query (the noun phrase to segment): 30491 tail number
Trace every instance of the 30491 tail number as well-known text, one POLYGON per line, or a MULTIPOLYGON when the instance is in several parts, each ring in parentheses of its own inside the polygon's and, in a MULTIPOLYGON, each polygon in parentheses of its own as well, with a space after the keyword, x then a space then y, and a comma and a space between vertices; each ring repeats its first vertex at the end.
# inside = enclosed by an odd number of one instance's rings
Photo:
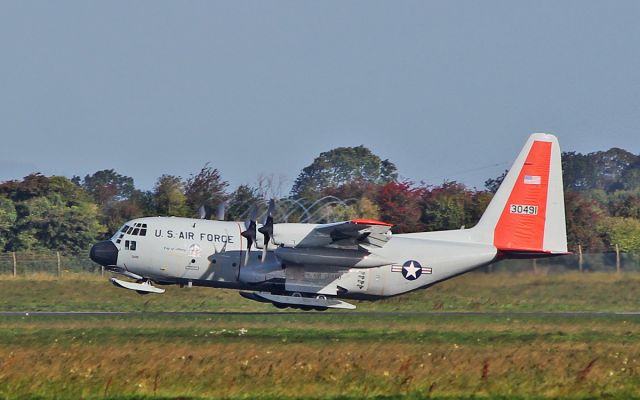
POLYGON ((529 205, 511 204, 510 207, 510 214, 529 215, 537 215, 538 213, 538 206, 529 205))

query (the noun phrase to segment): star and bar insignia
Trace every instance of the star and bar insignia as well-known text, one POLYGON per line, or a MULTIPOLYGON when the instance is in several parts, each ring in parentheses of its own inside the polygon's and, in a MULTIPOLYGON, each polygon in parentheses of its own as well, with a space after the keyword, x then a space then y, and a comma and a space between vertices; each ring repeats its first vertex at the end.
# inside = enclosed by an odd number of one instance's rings
POLYGON ((408 280, 415 280, 423 274, 432 274, 432 268, 428 267, 424 267, 417 261, 413 260, 409 260, 402 265, 394 264, 391 268, 391 272, 401 272, 404 278, 408 280))

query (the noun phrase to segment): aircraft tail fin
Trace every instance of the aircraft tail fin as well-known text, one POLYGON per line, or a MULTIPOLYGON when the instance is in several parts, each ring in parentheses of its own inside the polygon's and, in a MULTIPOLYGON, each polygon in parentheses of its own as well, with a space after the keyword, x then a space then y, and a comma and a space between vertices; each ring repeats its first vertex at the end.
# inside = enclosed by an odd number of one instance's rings
POLYGON ((491 201, 475 229, 483 241, 490 239, 493 245, 501 252, 517 255, 544 254, 567 254, 567 245, 564 201, 560 147, 557 138, 552 134, 536 133, 531 135, 491 201))

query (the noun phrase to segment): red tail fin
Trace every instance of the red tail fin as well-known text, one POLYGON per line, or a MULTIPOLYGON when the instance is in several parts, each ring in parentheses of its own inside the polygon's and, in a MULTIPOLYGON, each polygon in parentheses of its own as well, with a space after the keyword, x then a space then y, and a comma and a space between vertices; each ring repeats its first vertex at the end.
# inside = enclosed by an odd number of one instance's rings
POLYGON ((517 253, 517 252, 530 253, 563 254, 567 252, 567 248, 560 148, 556 137, 549 134, 538 133, 531 135, 509 171, 478 224, 474 229, 486 241, 493 244, 499 251, 517 253))
POLYGON ((496 226, 494 236, 494 245, 501 250, 534 251, 543 251, 548 187, 549 180, 551 149, 551 142, 539 141, 534 141, 496 226))

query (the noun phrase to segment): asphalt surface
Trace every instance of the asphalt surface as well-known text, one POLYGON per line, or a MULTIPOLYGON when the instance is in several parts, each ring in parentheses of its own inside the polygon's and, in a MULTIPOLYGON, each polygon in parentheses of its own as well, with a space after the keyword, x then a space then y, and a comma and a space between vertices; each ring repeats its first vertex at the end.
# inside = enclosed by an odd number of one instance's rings
POLYGON ((321 312, 313 311, 303 312, 299 311, 289 312, 276 311, 270 312, 128 312, 106 311, 0 311, 0 316, 22 316, 71 317, 155 317, 198 316, 284 316, 288 315, 305 316, 339 315, 350 316, 395 317, 426 317, 479 316, 516 318, 537 317, 563 317, 574 318, 621 317, 640 318, 640 311, 626 312, 454 312, 374 312, 342 311, 321 312))

